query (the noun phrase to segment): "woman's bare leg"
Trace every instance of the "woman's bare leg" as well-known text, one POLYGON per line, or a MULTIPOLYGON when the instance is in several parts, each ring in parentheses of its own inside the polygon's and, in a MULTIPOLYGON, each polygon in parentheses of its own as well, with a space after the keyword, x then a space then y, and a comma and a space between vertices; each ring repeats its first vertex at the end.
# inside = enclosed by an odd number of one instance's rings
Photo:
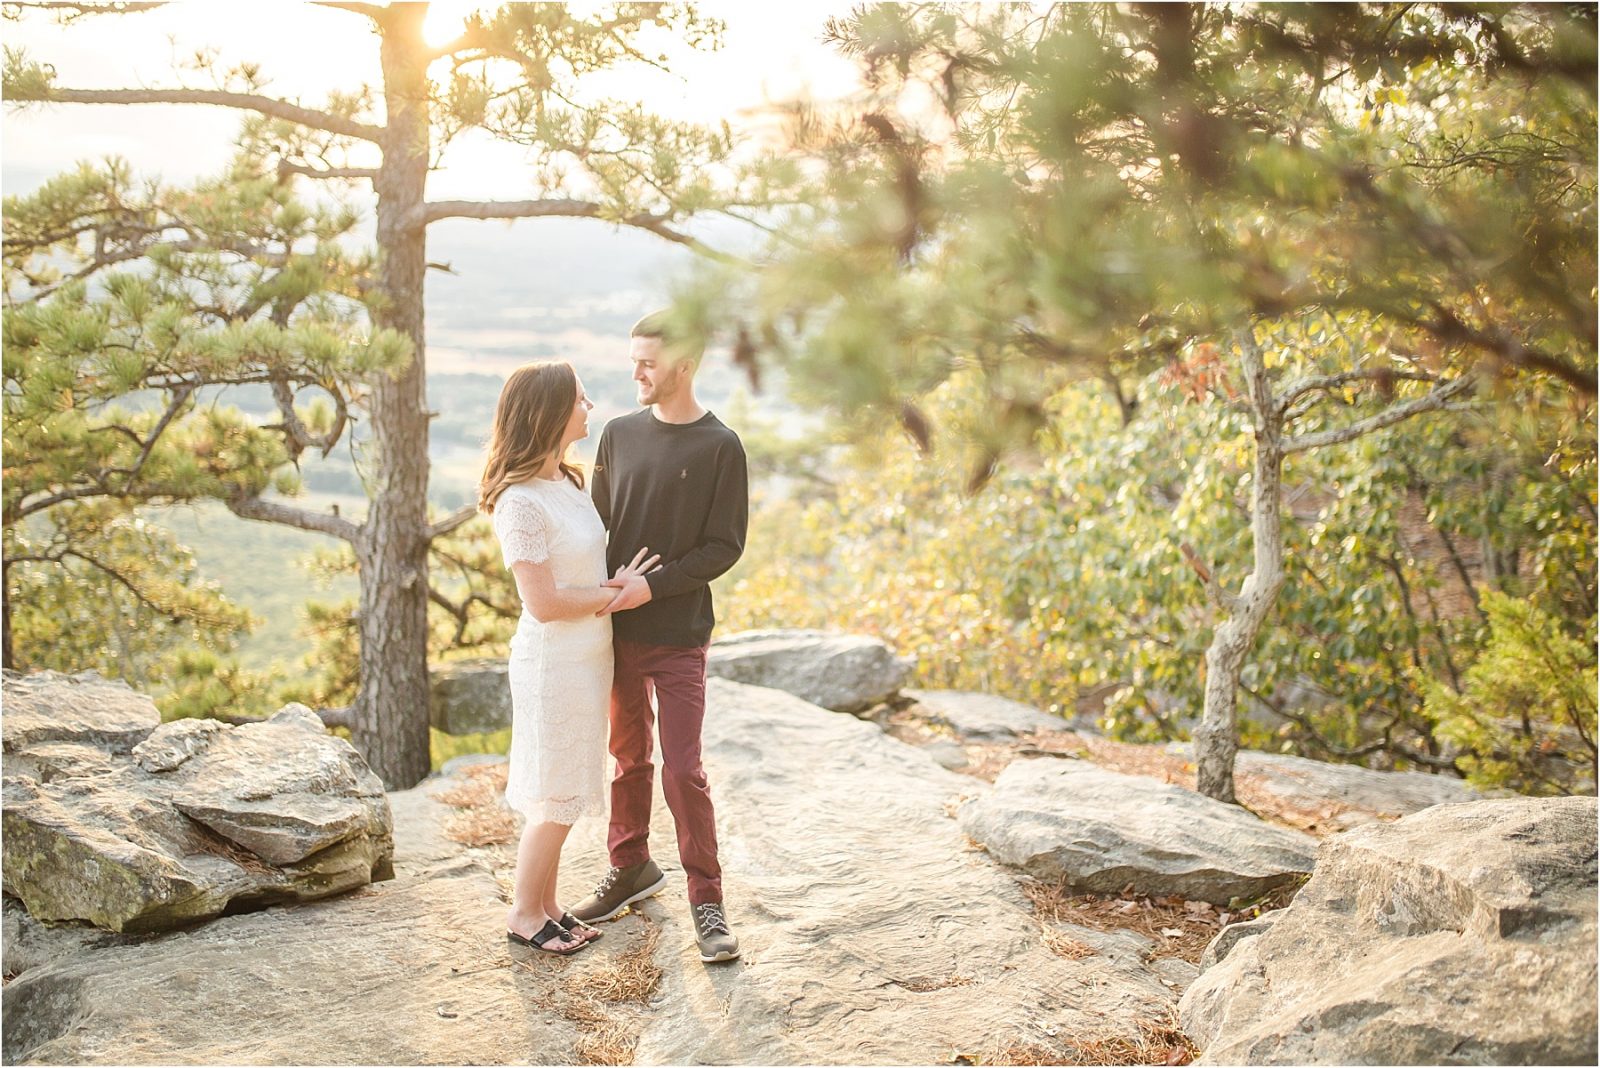
MULTIPOLYGON (((560 860, 559 853, 550 869, 548 878, 539 899, 545 912, 558 919, 566 912, 557 895, 557 888, 560 860)), ((601 937, 601 932, 591 927, 579 926, 574 932, 589 941, 601 937)))
MULTIPOLYGON (((521 936, 531 938, 549 921, 559 921, 560 912, 550 913, 546 907, 547 896, 553 901, 553 894, 547 891, 547 886, 553 888, 554 874, 559 863, 560 852, 570 829, 568 825, 547 822, 537 823, 530 821, 525 825, 520 841, 514 879, 512 907, 507 918, 508 928, 521 936)), ((581 943, 583 938, 570 935, 548 944, 551 949, 566 949, 581 943)))

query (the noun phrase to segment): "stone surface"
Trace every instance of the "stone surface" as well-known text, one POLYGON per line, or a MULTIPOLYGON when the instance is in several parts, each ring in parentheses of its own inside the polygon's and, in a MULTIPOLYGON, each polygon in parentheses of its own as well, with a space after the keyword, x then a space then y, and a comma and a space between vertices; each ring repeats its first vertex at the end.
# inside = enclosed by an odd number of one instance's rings
POLYGON ((512 706, 505 658, 457 660, 430 668, 430 717, 432 725, 445 733, 457 735, 490 732, 508 728, 512 721, 512 706))
MULTIPOLYGON (((1456 803, 1481 799, 1484 795, 1458 777, 1413 771, 1380 771, 1352 765, 1328 763, 1297 756, 1245 750, 1237 754, 1235 774, 1272 799, 1275 811, 1305 816, 1305 825, 1325 833, 1399 818, 1438 804, 1456 803)), ((1173 743, 1170 750, 1187 758, 1191 752, 1187 743, 1173 743)))
POLYGON ((1182 998, 1182 1023, 1210 1062, 1256 1064, 1596 1064, 1596 801, 1592 798, 1514 798, 1433 807, 1397 822, 1345 832, 1324 842, 1311 880, 1265 930, 1208 955, 1211 964, 1182 998))
POLYGON ((4 672, 4 715, 0 720, 4 752, 8 755, 52 741, 88 745, 117 754, 128 752, 160 724, 160 715, 153 701, 119 681, 109 681, 92 672, 70 675, 54 672, 40 672, 26 675, 8 670, 4 672))
POLYGON ((909 674, 910 665, 877 638, 806 630, 769 630, 738 633, 716 640, 709 650, 707 675, 758 686, 783 690, 813 704, 836 711, 853 713, 866 710, 897 693, 909 674))
POLYGON ((21 742, 5 750, 3 887, 40 920, 83 920, 117 932, 153 931, 277 901, 316 899, 386 877, 392 845, 389 811, 381 783, 347 742, 328 734, 311 710, 291 704, 266 721, 233 727, 211 720, 182 720, 154 726, 130 748, 131 731, 106 726, 133 720, 131 690, 62 676, 6 677, 7 722, 15 689, 29 716, 44 720, 59 695, 64 719, 48 732, 26 723, 21 742), (113 706, 102 715, 91 706, 100 695, 113 706))
POLYGON ((964 691, 907 689, 903 694, 917 701, 928 718, 949 727, 962 737, 985 741, 1008 740, 1029 731, 1075 729, 1084 725, 1062 719, 1016 701, 988 694, 964 691))
POLYGON ((1310 870, 1316 844, 1308 835, 1267 824, 1239 807, 1220 803, 1181 787, 1111 771, 1074 759, 1015 760, 1000 773, 990 793, 969 802, 960 809, 961 827, 998 859, 1043 880, 1062 879, 1082 893, 1116 893, 1131 884, 1137 893, 1173 895, 1225 904, 1234 897, 1250 898, 1294 881, 1310 870))
MULTIPOLYGON (((1055 1034, 1135 1035, 1136 1020, 1161 1018, 1175 1009, 1182 968, 1147 965, 1138 938, 1089 932, 1103 951, 1074 961, 1050 954, 1015 877, 966 844, 945 803, 973 783, 854 717, 836 715, 779 692, 711 681, 704 754, 716 802, 728 913, 745 947, 739 962, 708 967, 698 960, 669 815, 658 794, 651 847, 670 878, 667 890, 605 928, 606 938, 577 958, 558 960, 507 945, 502 935, 510 849, 465 849, 443 835, 450 811, 431 797, 454 782, 436 779, 390 798, 396 818, 395 878, 334 899, 223 917, 198 929, 80 949, 68 942, 5 987, 7 1061, 14 1063, 244 1063, 484 1064, 579 1063, 579 1028, 560 1015, 585 980, 604 974, 653 925, 662 935, 654 958, 665 974, 648 1004, 600 1007, 634 1038, 636 1064, 946 1064, 1025 1042, 1065 1053, 1055 1034)), ((560 872, 566 902, 584 894, 605 868, 605 821, 588 820, 574 827, 560 872)))

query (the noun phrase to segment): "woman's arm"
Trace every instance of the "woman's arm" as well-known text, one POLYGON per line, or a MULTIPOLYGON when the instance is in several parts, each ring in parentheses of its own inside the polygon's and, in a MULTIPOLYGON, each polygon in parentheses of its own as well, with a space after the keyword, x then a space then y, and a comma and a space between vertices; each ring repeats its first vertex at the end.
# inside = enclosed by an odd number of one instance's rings
MULTIPOLYGON (((557 588, 548 560, 538 563, 519 559, 512 568, 519 594, 528 611, 541 623, 600 615, 621 591, 607 586, 557 588)), ((646 549, 641 549, 632 561, 618 570, 618 577, 631 577, 644 573, 659 561, 658 555, 643 560, 646 549)))
POLYGON ((537 620, 542 623, 592 616, 607 607, 619 591, 604 587, 583 587, 557 588, 548 561, 538 563, 522 560, 515 563, 512 569, 520 597, 530 613, 537 620))

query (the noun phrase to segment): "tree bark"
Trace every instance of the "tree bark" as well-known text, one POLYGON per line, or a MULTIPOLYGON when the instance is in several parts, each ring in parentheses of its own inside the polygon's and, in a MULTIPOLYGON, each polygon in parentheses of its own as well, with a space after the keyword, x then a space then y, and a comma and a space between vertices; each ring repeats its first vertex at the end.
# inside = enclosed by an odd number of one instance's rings
POLYGON ((414 345, 414 358, 394 377, 382 376, 374 383, 370 399, 375 463, 370 511, 355 546, 359 570, 360 688, 351 709, 352 742, 389 789, 409 788, 430 772, 429 691, 427 666, 428 420, 425 398, 424 317, 425 226, 422 222, 430 136, 421 24, 426 4, 396 4, 384 13, 381 55, 388 119, 381 145, 383 156, 376 180, 380 304, 377 324, 403 333, 414 345))
POLYGON ((1244 662, 1284 582, 1280 487, 1283 458, 1282 409, 1274 396, 1261 353, 1248 326, 1238 336, 1256 439, 1252 508, 1254 563, 1228 616, 1218 627, 1206 655, 1207 671, 1202 718, 1193 735, 1198 791, 1217 800, 1235 803, 1233 767, 1238 746, 1236 721, 1238 686, 1244 662))

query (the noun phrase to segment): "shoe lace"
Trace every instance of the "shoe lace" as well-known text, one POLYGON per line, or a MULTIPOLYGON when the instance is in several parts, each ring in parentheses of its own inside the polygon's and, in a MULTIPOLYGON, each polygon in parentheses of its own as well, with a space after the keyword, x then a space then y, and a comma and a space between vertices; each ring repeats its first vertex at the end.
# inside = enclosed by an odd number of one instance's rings
POLYGON ((611 867, 596 888, 594 892, 594 896, 603 898, 616 882, 621 874, 622 868, 611 867))
POLYGON ((731 933, 723 916, 721 903, 709 902, 696 905, 697 921, 704 934, 716 931, 726 934, 731 933))

